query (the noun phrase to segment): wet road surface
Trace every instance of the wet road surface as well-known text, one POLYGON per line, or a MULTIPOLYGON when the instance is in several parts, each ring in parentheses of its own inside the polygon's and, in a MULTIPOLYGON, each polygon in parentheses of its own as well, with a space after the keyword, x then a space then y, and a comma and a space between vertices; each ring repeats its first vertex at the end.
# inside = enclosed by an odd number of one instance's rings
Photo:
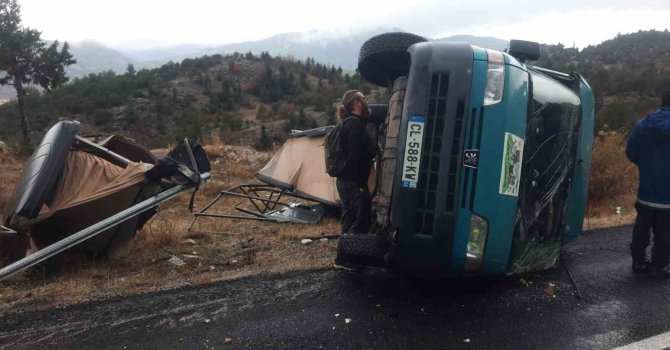
POLYGON ((368 269, 358 275, 329 269, 274 276, 259 276, 202 286, 186 287, 170 291, 78 305, 55 310, 0 317, 0 347, 10 349, 84 348, 97 349, 453 349, 608 349, 641 340, 670 330, 670 282, 632 274, 627 247, 630 227, 587 232, 579 241, 565 250, 563 260, 574 278, 581 293, 581 300, 565 269, 561 267, 541 272, 492 280, 413 281, 397 277, 381 269, 368 269))

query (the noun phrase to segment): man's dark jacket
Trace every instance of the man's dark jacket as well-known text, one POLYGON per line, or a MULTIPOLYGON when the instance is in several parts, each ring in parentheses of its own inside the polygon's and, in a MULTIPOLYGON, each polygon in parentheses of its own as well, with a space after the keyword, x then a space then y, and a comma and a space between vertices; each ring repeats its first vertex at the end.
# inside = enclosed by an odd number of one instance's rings
POLYGON ((654 208, 663 209, 670 209, 670 108, 662 108, 656 112, 649 115, 635 125, 630 135, 626 149, 626 156, 638 166, 640 178, 638 192, 638 202, 643 205, 654 208))
POLYGON ((375 141, 366 129, 366 121, 359 116, 351 113, 351 118, 345 119, 341 127, 340 136, 340 141, 346 158, 346 162, 342 175, 338 177, 341 180, 355 182, 359 188, 366 188, 372 164, 372 160, 378 151, 375 141))

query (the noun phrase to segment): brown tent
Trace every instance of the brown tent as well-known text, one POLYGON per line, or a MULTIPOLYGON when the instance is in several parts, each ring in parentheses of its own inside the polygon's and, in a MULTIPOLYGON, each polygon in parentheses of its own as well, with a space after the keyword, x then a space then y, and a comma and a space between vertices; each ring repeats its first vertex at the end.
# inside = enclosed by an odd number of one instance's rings
MULTIPOLYGON (((334 127, 328 126, 320 128, 291 134, 285 143, 273 158, 256 174, 256 178, 268 184, 292 191, 321 203, 334 206, 340 206, 340 200, 335 183, 336 179, 329 176, 325 169, 324 142, 325 134, 334 127)), ((375 178, 374 170, 370 176, 369 186, 373 189, 375 178)))
MULTIPOLYGON (((49 130, 33 155, 27 162, 0 224, 16 231, 0 235, 0 265, 15 260, 25 254, 29 237, 32 249, 40 249, 73 233, 97 223, 153 195, 156 191, 156 185, 145 180, 145 173, 154 166, 155 160, 146 149, 125 138, 116 137, 105 140, 105 144, 117 152, 111 152, 106 148, 77 136, 80 123, 65 121, 57 124, 49 130)), ((80 246, 93 253, 117 257, 127 255, 130 240, 138 228, 148 217, 143 214, 111 228, 85 242, 80 246)))

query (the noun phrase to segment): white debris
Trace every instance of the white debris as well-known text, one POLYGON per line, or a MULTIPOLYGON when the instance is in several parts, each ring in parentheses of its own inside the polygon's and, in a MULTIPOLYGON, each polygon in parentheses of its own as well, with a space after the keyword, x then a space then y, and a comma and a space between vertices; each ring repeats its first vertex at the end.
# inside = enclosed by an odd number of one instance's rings
POLYGON ((327 242, 328 242, 328 238, 321 238, 319 241, 324 243, 327 242))
POLYGON ((211 271, 215 270, 215 266, 211 265, 210 264, 209 268, 211 271))
POLYGON ((204 321, 205 323, 209 323, 212 321, 209 319, 205 319, 204 321))
POLYGON ((334 315, 335 317, 339 317, 341 315, 339 313, 334 315))
POLYGON ((237 264, 238 262, 238 260, 234 259, 232 261, 231 259, 231 264, 237 264))
POLYGON ((189 238, 189 239, 184 240, 182 243, 191 244, 196 244, 198 243, 194 240, 189 238))
POLYGON ((352 322, 352 319, 348 318, 346 318, 345 321, 346 325, 347 324, 352 322))
POLYGON ((312 243, 312 240, 310 239, 302 239, 301 242, 301 244, 307 244, 312 243))
POLYGON ((174 255, 167 261, 170 263, 176 266, 181 266, 185 265, 185 262, 180 258, 174 255))
POLYGON ((468 338, 464 340, 465 343, 469 343, 472 341, 468 338))
POLYGON ((199 259, 200 257, 196 255, 184 254, 182 254, 183 257, 188 258, 195 259, 199 259))

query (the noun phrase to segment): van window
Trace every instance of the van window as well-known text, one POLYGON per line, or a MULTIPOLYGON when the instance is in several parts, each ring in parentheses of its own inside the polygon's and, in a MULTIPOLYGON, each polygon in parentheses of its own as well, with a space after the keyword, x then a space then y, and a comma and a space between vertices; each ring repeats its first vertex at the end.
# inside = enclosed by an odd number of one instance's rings
POLYGON ((531 83, 530 96, 520 189, 516 224, 511 262, 514 270, 545 268, 544 264, 553 263, 553 255, 560 251, 560 236, 564 214, 566 210, 568 186, 573 172, 580 120, 580 99, 575 93, 563 85, 541 73, 530 70, 531 83))

